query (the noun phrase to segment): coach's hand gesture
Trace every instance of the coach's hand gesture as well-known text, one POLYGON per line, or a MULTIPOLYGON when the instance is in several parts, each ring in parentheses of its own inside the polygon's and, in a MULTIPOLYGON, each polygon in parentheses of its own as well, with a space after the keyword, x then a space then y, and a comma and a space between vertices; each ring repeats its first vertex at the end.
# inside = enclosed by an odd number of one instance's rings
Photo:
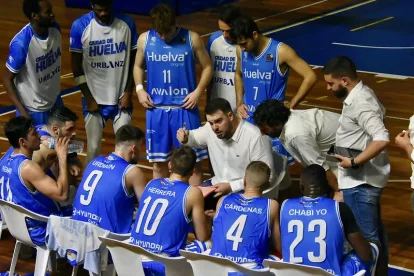
POLYGON ((177 130, 177 140, 182 144, 186 144, 188 142, 189 130, 188 130, 181 128, 177 130))

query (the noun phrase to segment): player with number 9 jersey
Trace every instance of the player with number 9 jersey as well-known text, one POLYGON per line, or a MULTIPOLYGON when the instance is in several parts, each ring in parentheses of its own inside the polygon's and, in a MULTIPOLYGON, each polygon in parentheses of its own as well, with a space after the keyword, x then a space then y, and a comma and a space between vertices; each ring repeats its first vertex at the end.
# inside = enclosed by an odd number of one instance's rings
POLYGON ((125 175, 135 166, 113 153, 107 156, 100 156, 94 159, 90 162, 85 170, 83 177, 78 189, 73 205, 73 219, 92 223, 102 228, 115 233, 128 233, 131 227, 134 207, 136 200, 133 191, 128 191, 125 185, 125 175))
POLYGON ((340 262, 343 256, 345 236, 339 210, 338 202, 326 197, 321 197, 313 198, 301 197, 303 198, 289 199, 282 204, 281 211, 281 222, 280 222, 282 242, 282 250, 283 260, 287 262, 320 267, 336 275, 341 275, 341 266, 340 262))
POLYGON ((271 199, 257 197, 247 198, 239 193, 227 195, 222 201, 219 207, 213 222, 214 229, 212 236, 212 248, 210 255, 226 258, 241 264, 250 264, 252 268, 262 268, 262 261, 269 256, 269 240, 271 236, 270 209, 271 199))
POLYGON ((77 192, 73 205, 73 219, 83 221, 89 222, 109 231, 117 233, 129 233, 131 228, 134 208, 136 202, 136 198, 139 198, 145 186, 146 181, 140 168, 136 166, 140 148, 145 135, 142 130, 132 125, 124 125, 116 132, 115 143, 115 150, 107 156, 99 156, 92 160, 87 166, 77 192))

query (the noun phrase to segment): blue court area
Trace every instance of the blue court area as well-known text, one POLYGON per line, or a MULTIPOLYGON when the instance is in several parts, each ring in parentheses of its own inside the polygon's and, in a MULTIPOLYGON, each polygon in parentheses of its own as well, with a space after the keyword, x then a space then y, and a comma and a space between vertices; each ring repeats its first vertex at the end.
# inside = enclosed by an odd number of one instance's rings
POLYGON ((356 62, 358 70, 405 76, 414 76, 414 25, 414 0, 370 0, 359 2, 360 6, 353 5, 344 11, 335 13, 335 11, 322 14, 320 19, 314 20, 300 25, 289 27, 283 30, 270 30, 267 35, 284 42, 294 48, 300 56, 310 64, 322 66, 331 58, 337 55, 347 55, 356 62))
POLYGON ((413 276, 414 274, 414 272, 410 270, 402 270, 399 268, 389 267, 388 270, 388 275, 391 276, 413 276))

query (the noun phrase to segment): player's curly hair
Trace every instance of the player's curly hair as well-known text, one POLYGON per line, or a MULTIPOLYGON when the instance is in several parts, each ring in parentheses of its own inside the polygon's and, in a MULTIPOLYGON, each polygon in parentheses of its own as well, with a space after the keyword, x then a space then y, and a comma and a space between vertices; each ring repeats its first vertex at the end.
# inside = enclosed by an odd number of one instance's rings
POLYGON ((26 17, 30 20, 32 19, 32 14, 35 13, 40 13, 40 7, 39 2, 44 0, 23 0, 23 12, 26 17))
POLYGON ((269 99, 259 104, 254 113, 253 118, 256 125, 260 128, 266 125, 270 127, 277 126, 281 126, 285 125, 288 120, 291 113, 290 109, 286 107, 283 103, 277 100, 273 99, 269 99))
POLYGON ((235 20, 232 25, 231 32, 230 30, 230 35, 233 41, 244 39, 252 38, 254 32, 260 33, 260 31, 257 25, 251 17, 246 16, 242 15, 235 20))

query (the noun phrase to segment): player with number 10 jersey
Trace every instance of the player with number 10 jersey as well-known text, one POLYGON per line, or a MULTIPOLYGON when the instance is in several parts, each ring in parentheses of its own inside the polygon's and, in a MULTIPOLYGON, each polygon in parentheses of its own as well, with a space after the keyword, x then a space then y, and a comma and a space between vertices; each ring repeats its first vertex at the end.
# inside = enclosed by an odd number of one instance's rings
MULTIPOLYGON (((193 172, 196 161, 196 154, 194 150, 187 146, 180 146, 174 153, 169 164, 171 170, 171 174, 169 178, 161 178, 150 181, 145 188, 139 202, 139 206, 136 219, 132 229, 130 243, 141 247, 151 252, 163 254, 169 256, 179 256, 179 250, 184 249, 190 228, 191 221, 194 227, 196 236, 199 241, 205 241, 210 237, 211 227, 207 226, 206 217, 204 213, 204 201, 202 193, 197 187, 193 187, 188 184, 189 179, 193 172)), ((144 270, 149 270, 157 275, 166 273, 163 265, 157 262, 143 262, 144 270)))

